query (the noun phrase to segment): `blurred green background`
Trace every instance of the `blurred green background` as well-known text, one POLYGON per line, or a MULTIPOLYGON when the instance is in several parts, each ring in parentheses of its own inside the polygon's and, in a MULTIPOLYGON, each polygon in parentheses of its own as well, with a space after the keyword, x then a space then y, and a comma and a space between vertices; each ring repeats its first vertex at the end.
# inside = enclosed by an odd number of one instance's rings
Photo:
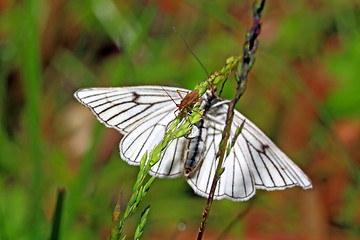
MULTIPOLYGON (((147 84, 177 86, 191 89, 199 82, 206 78, 206 74, 173 30, 174 25, 210 72, 220 69, 227 57, 241 54, 246 28, 252 24, 252 1, 217 0, 207 1, 146 0, 142 1, 107 0, 77 1, 66 0, 30 1, 0 0, 0 218, 0 239, 49 239, 58 187, 66 188, 61 231, 61 239, 104 239, 108 237, 114 205, 120 195, 122 207, 126 206, 138 169, 120 160, 118 149, 120 134, 99 124, 89 110, 77 102, 72 96, 75 90, 81 87, 143 85, 147 84)), ((256 63, 250 75, 247 90, 237 108, 258 126, 307 173, 313 182, 313 189, 304 191, 300 188, 269 192, 259 190, 251 202, 214 201, 204 239, 216 239, 223 233, 224 239, 357 239, 360 235, 360 150, 360 3, 355 0, 316 0, 312 1, 267 1, 265 8, 256 63)), ((139 209, 152 204, 143 239, 195 239, 206 199, 196 196, 183 178, 175 179, 157 179, 139 209)), ((132 236, 141 211, 126 224, 128 237, 132 236)), ((232 98, 234 91, 234 82, 231 78, 225 90, 225 97, 232 98)))

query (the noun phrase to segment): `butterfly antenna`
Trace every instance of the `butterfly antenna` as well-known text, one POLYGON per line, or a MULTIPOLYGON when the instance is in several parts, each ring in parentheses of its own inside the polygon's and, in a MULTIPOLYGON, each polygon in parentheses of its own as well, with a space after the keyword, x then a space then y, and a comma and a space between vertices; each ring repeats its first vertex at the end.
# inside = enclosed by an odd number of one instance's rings
POLYGON ((174 26, 173 29, 180 38, 181 38, 188 50, 195 58, 204 70, 208 78, 209 76, 209 75, 205 67, 200 60, 195 54, 192 50, 188 45, 184 38, 182 36, 177 30, 174 26))

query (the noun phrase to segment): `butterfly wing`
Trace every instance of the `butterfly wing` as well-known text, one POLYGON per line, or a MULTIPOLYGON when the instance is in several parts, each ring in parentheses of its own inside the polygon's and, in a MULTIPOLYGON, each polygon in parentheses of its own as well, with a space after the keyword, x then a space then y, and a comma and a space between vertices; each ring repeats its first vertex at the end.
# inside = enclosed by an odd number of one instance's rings
MULTIPOLYGON (((154 147, 160 143, 164 135, 168 124, 176 117, 173 113, 174 109, 173 107, 165 106, 160 110, 152 112, 149 116, 148 121, 143 121, 122 138, 120 145, 120 157, 132 165, 138 165, 142 157, 147 150, 148 154, 154 147)), ((151 169, 149 173, 158 177, 174 177, 179 176, 182 172, 181 164, 182 162, 182 153, 185 146, 185 138, 179 138, 172 141, 162 155, 160 159, 151 169)), ((168 104, 173 105, 173 102, 168 104)))
MULTIPOLYGON (((215 190, 214 199, 220 199, 227 198, 236 201, 246 200, 252 196, 255 192, 255 184, 253 176, 249 166, 242 155, 242 151, 234 147, 229 155, 224 162, 223 166, 225 169, 219 180, 215 190)), ((206 150, 203 161, 200 167, 187 178, 188 183, 199 196, 208 197, 218 162, 218 158, 215 158, 222 136, 221 132, 224 126, 211 122, 208 128, 208 132, 206 140, 206 150)))
MULTIPOLYGON (((100 122, 109 127, 117 130, 124 135, 120 143, 120 155, 123 160, 132 165, 139 165, 141 158, 146 151, 151 151, 153 147, 159 143, 163 137, 167 126, 175 117, 174 111, 178 108, 174 102, 179 103, 181 99, 176 90, 187 91, 189 90, 170 87, 152 86, 140 86, 136 87, 98 88, 89 88, 77 90, 74 95, 77 100, 91 110, 100 122)), ((177 176, 181 173, 181 155, 185 140, 183 138, 174 140, 168 147, 157 164, 153 166, 149 173, 171 178, 177 176)))
POLYGON ((233 129, 241 124, 244 119, 246 119, 244 128, 236 143, 242 150, 254 176, 256 188, 270 190, 280 190, 295 186, 299 186, 305 189, 308 189, 312 187, 311 181, 303 171, 284 153, 254 124, 243 116, 243 115, 236 111, 232 128, 233 129))
MULTIPOLYGON (((226 198, 235 201, 245 201, 252 197, 255 193, 256 188, 270 190, 276 190, 296 186, 300 186, 306 189, 312 187, 310 180, 303 171, 292 162, 263 132, 241 114, 235 110, 234 120, 231 128, 230 139, 235 135, 236 128, 245 120, 243 129, 229 155, 223 163, 224 171, 219 180, 215 190, 214 199, 221 199, 226 198)), ((187 178, 187 181, 197 194, 208 198, 218 161, 215 157, 221 140, 221 133, 225 126, 217 122, 225 122, 226 114, 228 106, 224 104, 209 113, 219 121, 215 122, 210 122, 206 142, 206 151, 203 162, 199 169, 187 178)))

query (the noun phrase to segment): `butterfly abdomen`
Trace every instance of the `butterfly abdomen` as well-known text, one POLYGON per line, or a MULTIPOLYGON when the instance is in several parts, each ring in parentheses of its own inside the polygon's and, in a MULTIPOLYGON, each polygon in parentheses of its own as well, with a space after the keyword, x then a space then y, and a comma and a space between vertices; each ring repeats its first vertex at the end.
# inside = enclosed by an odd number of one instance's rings
POLYGON ((205 150, 206 142, 205 143, 207 132, 206 123, 207 122, 202 119, 195 125, 198 129, 197 136, 194 137, 189 140, 188 143, 185 154, 184 153, 185 158, 184 163, 184 175, 187 176, 193 172, 201 164, 205 150))

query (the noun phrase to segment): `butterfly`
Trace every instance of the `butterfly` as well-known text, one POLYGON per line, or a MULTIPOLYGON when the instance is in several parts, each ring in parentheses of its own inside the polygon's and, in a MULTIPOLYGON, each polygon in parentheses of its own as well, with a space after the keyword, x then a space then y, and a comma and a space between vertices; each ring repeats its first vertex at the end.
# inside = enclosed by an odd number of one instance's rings
MULTIPOLYGON (((140 165, 140 161, 144 153, 149 151, 160 142, 165 133, 167 127, 176 117, 175 113, 182 99, 178 91, 190 92, 189 90, 172 87, 158 86, 134 86, 132 87, 97 88, 86 88, 77 90, 74 95, 77 100, 90 109, 101 123, 110 128, 114 128, 124 135, 119 144, 121 158, 131 165, 140 165)), ((230 140, 234 137, 236 128, 244 122, 243 128, 229 154, 223 162, 224 171, 221 175, 215 190, 214 199, 229 199, 235 201, 245 201, 252 197, 257 189, 274 190, 279 190, 295 186, 299 186, 305 189, 312 188, 311 181, 303 171, 293 162, 254 124, 235 109, 234 119, 231 127, 230 140)), ((214 99, 209 90, 200 98, 204 113, 203 117, 195 126, 197 132, 191 137, 183 137, 173 140, 162 154, 161 159, 150 169, 149 174, 162 178, 171 178, 183 176, 197 195, 208 197, 218 161, 216 157, 221 139, 228 108, 227 101, 221 101, 214 99), (190 159, 195 156, 194 160, 190 159)))

